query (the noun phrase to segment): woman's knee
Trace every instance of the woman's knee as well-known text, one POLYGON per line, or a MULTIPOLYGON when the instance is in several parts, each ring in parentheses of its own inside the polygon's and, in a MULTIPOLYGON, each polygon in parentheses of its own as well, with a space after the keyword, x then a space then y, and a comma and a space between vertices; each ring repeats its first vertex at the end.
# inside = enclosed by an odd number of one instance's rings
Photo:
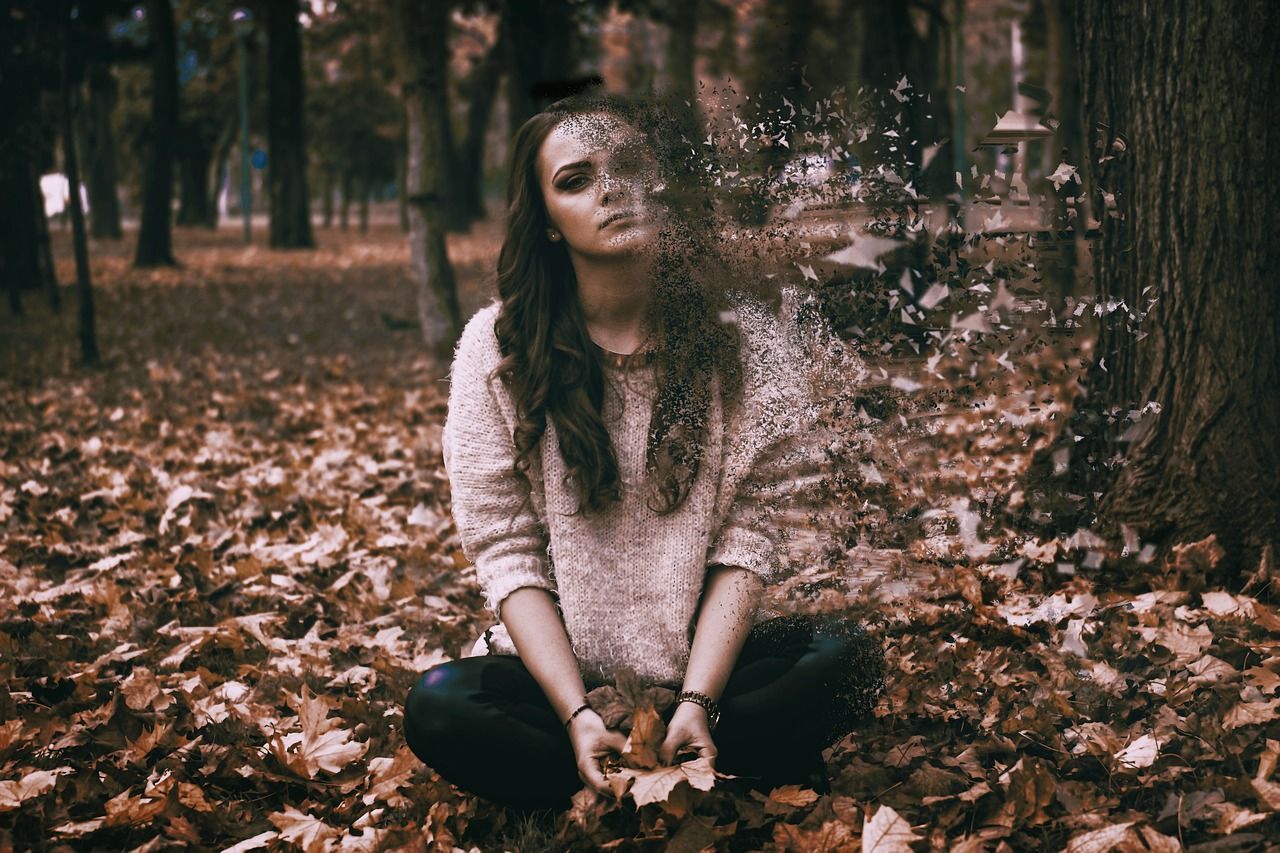
POLYGON ((414 683, 405 701, 404 720, 406 740, 415 753, 422 757, 431 743, 445 739, 458 720, 465 717, 467 700, 466 674, 459 665, 460 660, 437 666, 426 672, 414 683))
POLYGON ((846 723, 868 716, 884 684, 884 653, 880 642, 855 623, 841 620, 826 622, 815 626, 811 650, 812 661, 824 681, 835 694, 841 713, 837 715, 846 723))

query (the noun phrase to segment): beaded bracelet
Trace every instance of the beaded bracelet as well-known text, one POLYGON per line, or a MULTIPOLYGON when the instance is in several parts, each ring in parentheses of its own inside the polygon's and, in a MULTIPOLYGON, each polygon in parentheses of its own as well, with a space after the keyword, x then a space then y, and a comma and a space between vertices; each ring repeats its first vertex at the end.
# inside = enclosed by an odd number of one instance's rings
POLYGON ((564 723, 565 728, 567 729, 576 717, 583 712, 591 709, 590 703, 585 702, 577 708, 576 708, 564 723))

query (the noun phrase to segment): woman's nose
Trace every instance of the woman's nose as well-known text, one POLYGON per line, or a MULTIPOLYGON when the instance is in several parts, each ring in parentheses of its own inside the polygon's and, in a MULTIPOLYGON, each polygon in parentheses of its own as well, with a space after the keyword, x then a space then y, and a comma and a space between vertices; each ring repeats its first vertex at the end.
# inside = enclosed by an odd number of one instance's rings
POLYGON ((613 203, 630 196, 634 191, 633 182, 621 177, 605 174, 600 181, 601 191, 600 203, 604 205, 613 203))

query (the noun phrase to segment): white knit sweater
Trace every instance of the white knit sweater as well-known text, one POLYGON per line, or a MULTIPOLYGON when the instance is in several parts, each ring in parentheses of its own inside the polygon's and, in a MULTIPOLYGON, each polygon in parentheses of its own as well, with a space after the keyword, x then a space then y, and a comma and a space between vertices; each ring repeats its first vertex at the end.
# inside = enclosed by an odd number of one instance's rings
MULTIPOLYGON (((507 595, 522 587, 540 587, 556 594, 568 636, 585 677, 605 678, 622 665, 653 682, 678 683, 683 677, 707 565, 739 566, 772 580, 781 566, 776 509, 793 499, 798 479, 791 470, 798 458, 813 453, 802 442, 811 412, 799 339, 759 303, 740 298, 734 301, 743 344, 743 403, 726 414, 713 393, 700 468, 687 500, 673 513, 660 516, 646 506, 645 451, 655 392, 654 366, 605 367, 606 389, 603 417, 614 445, 622 483, 622 500, 601 512, 576 514, 578 497, 567 481, 553 425, 549 422, 531 471, 532 489, 513 473, 515 408, 505 384, 494 373, 502 357, 494 331, 498 302, 478 311, 467 325, 455 353, 443 447, 455 519, 466 556, 474 565, 489 609, 497 616, 507 595)), ((516 653, 500 625, 496 652, 516 653)))

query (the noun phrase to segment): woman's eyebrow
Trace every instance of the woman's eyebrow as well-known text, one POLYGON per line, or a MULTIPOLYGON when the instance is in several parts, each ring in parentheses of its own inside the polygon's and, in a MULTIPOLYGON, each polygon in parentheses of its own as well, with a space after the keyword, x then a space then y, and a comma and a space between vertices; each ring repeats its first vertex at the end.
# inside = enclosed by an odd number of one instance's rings
POLYGON ((553 181, 561 172, 572 169, 586 167, 590 167, 592 164, 590 160, 582 160, 564 165, 558 168, 553 175, 553 181))

